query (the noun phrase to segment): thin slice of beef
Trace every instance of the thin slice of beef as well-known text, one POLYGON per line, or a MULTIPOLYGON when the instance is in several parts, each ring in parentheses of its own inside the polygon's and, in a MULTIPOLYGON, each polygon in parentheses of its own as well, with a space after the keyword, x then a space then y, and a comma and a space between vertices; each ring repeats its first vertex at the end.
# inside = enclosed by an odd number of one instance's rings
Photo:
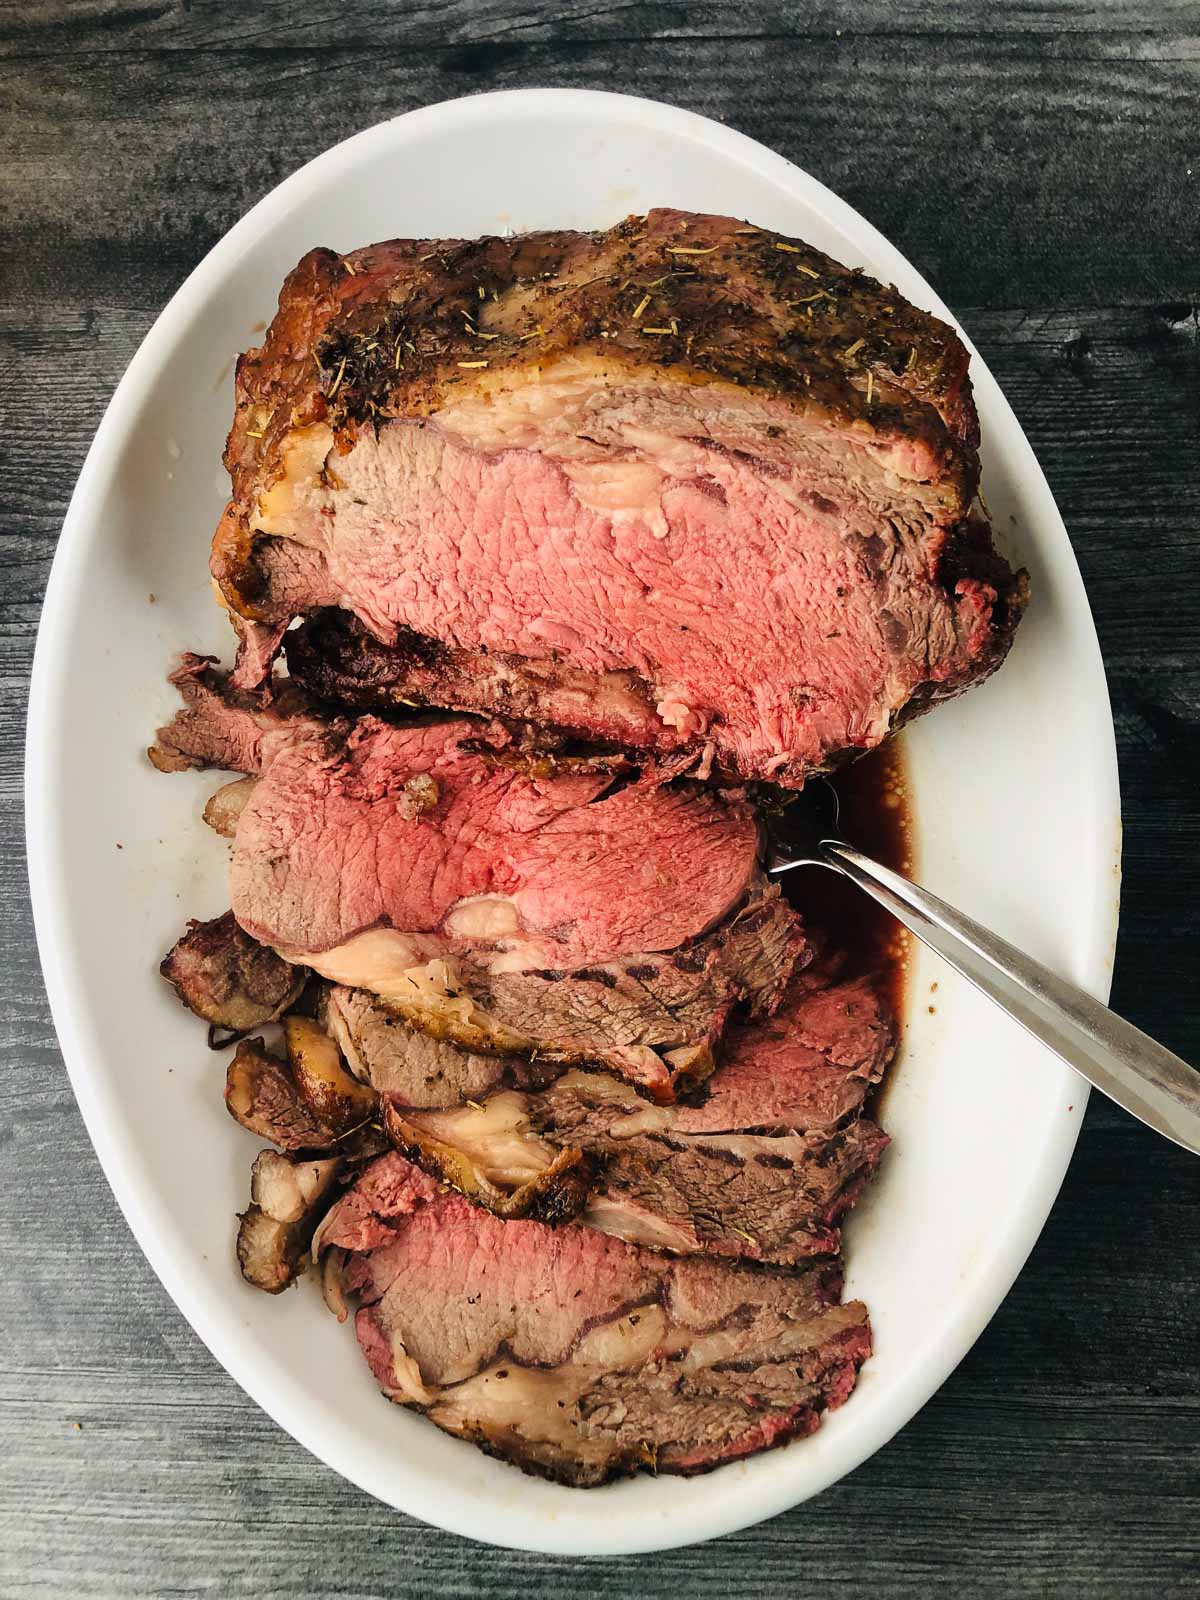
POLYGON ((360 705, 410 699, 507 714, 664 752, 686 751, 727 771, 795 786, 833 757, 873 747, 906 715, 984 678, 1005 655, 1024 600, 1026 581, 997 556, 976 505, 978 431, 964 348, 953 330, 883 286, 801 242, 727 218, 659 210, 599 233, 542 232, 508 239, 390 241, 343 255, 313 250, 288 278, 265 342, 238 361, 236 412, 226 452, 234 493, 214 540, 211 570, 233 612, 261 628, 242 660, 262 664, 278 629, 297 615, 336 605, 354 614, 383 649, 301 663, 302 675, 360 705))
POLYGON ((508 760, 512 739, 502 727, 458 717, 393 724, 374 718, 327 722, 265 690, 261 701, 234 690, 200 658, 191 657, 175 674, 186 704, 155 745, 174 762, 225 763, 258 777, 237 818, 231 878, 233 914, 253 937, 338 983, 370 990, 426 1029, 483 1052, 535 1052, 561 1062, 599 1062, 665 1100, 712 1069, 712 1049, 737 1001, 769 1011, 794 967, 812 958, 797 919, 758 869, 759 825, 745 799, 647 772, 633 781, 584 762, 542 776, 508 760))
POLYGON ((392 1146, 434 1176, 500 1218, 530 1217, 551 1225, 573 1219, 586 1204, 592 1184, 593 1168, 580 1149, 561 1139, 552 1144, 531 1130, 523 1095, 503 1091, 458 1113, 446 1139, 439 1137, 435 1113, 405 1113, 389 1100, 383 1110, 383 1129, 392 1146))
POLYGON ((521 1059, 479 1054, 464 1049, 447 1039, 433 1036, 387 1008, 368 992, 334 984, 324 989, 317 1014, 357 1077, 399 1104, 413 1108, 454 1106, 483 1097, 503 1085, 521 1059))
MULTIPOLYGON (((594 1227, 637 1244, 684 1254, 716 1254, 781 1264, 838 1251, 838 1224, 874 1171, 888 1141, 876 1124, 859 1116, 864 1097, 886 1068, 894 1047, 893 1023, 876 985, 861 978, 816 992, 798 980, 773 1019, 736 1024, 725 1041, 723 1061, 701 1089, 701 1103, 655 1106, 609 1075, 570 1070, 556 1075, 516 1057, 502 1078, 480 1087, 465 1056, 455 1061, 446 1045, 437 1075, 427 1072, 424 1041, 410 1030, 389 1025, 370 998, 331 991, 328 1010, 352 1018, 356 1062, 391 1105, 384 1129, 406 1155, 498 1215, 510 1214, 506 1198, 541 1174, 553 1188, 563 1148, 593 1161, 583 1218, 594 1227)), ((573 1213, 580 1201, 575 1191, 556 1200, 555 1219, 573 1213)))
POLYGON ((194 920, 160 964, 161 974, 171 983, 183 1004, 214 1027, 237 1035, 274 1020, 297 1001, 308 976, 303 968, 285 960, 247 934, 237 923, 232 911, 206 922, 194 920))
POLYGON ((388 1147, 381 1128, 379 1096, 367 1086, 351 1079, 341 1066, 334 1044, 307 1019, 288 1019, 305 1023, 319 1038, 305 1037, 299 1045, 290 1028, 288 1060, 268 1052, 261 1037, 242 1041, 227 1068, 225 1098, 227 1110, 244 1128, 288 1153, 336 1153, 361 1162, 388 1147))
POLYGON ((305 705, 298 686, 275 702, 275 682, 248 689, 237 687, 228 676, 215 669, 216 658, 188 652, 181 656, 169 679, 180 695, 184 706, 159 730, 147 753, 152 764, 162 773, 215 768, 255 775, 262 766, 261 744, 265 736, 299 723, 305 705))
POLYGON ((590 1485, 643 1469, 691 1474, 815 1430, 822 1411, 844 1403, 871 1348, 867 1314, 861 1303, 839 1304, 841 1269, 832 1262, 785 1274, 696 1260, 673 1261, 577 1226, 551 1229, 535 1221, 500 1221, 442 1188, 401 1156, 394 1153, 375 1162, 324 1219, 313 1248, 338 1264, 345 1287, 359 1302, 354 1324, 362 1349, 385 1396, 421 1410, 442 1428, 528 1470, 569 1484, 590 1485))

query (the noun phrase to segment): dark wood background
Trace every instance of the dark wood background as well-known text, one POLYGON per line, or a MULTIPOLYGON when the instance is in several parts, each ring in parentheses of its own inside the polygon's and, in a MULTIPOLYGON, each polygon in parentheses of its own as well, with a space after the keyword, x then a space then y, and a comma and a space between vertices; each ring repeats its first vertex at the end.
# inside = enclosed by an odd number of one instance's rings
POLYGON ((614 88, 662 98, 725 120, 796 160, 862 210, 925 272, 963 319, 1013 402, 1057 494, 1092 597, 1113 696, 1125 794, 1125 892, 1114 1003, 1173 1047, 1200 1062, 1200 256, 1200 0, 1035 4, 998 0, 697 4, 404 0, 20 0, 0 4, 0 449, 0 984, 0 1588, 5 1596, 446 1596, 821 1593, 1140 1596, 1196 1594, 1200 1559, 1200 1166, 1096 1098, 1051 1222, 1008 1301, 961 1369, 899 1438, 821 1500, 716 1545, 656 1557, 588 1563, 486 1550, 404 1519, 338 1480, 258 1412, 199 1345, 134 1247, 94 1159, 61 1064, 40 981, 25 885, 20 786, 25 694, 43 587, 71 487, 110 392, 161 306, 194 264, 251 203, 308 158, 361 127, 419 105, 487 88, 536 84, 614 88))

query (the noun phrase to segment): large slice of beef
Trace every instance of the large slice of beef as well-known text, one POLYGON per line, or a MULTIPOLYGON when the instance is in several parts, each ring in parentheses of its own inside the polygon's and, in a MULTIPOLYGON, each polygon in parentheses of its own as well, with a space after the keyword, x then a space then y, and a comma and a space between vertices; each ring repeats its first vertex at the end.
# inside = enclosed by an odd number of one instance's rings
POLYGON ((586 1486, 641 1469, 687 1473, 705 1470, 816 1429, 822 1412, 845 1401, 871 1345, 866 1310, 860 1303, 838 1304, 841 1270, 835 1262, 784 1274, 697 1260, 674 1261, 577 1226, 553 1229, 531 1221, 500 1221, 438 1185, 397 1153, 375 1161, 319 1227, 315 1247, 340 1267, 344 1286, 358 1301, 355 1330, 376 1379, 388 1398, 420 1409, 439 1426, 535 1473, 586 1486))
POLYGON ((383 1125, 390 1138, 409 1158, 499 1214, 509 1214, 507 1198, 544 1173, 549 1190, 560 1151, 586 1156, 594 1163, 585 1198, 573 1187, 570 1199, 591 1226, 631 1242, 684 1254, 713 1254, 783 1264, 839 1250, 839 1221, 874 1172, 888 1140, 878 1127, 860 1114, 864 1098, 886 1069, 894 1044, 893 1022, 875 984, 863 978, 815 991, 799 980, 773 1018, 734 1024, 724 1042, 721 1061, 694 1104, 655 1106, 609 1075, 571 1070, 554 1074, 521 1058, 491 1063, 442 1042, 434 1063, 428 1041, 366 995, 334 987, 325 999, 323 1016, 354 1067, 388 1102, 383 1125))
POLYGON ((988 526, 975 511, 977 424, 963 346, 950 327, 803 243, 723 217, 659 210, 599 233, 544 232, 509 239, 389 241, 348 254, 312 250, 286 281, 266 340, 239 360, 235 419, 225 455, 234 495, 213 542, 212 573, 244 628, 238 682, 260 675, 293 616, 339 605, 364 625, 293 662, 318 686, 361 704, 408 700, 515 715, 652 750, 710 752, 726 770, 798 787, 811 770, 875 745, 907 714, 982 679, 1004 658, 1026 589, 992 548, 988 526))
POLYGON ((231 902, 238 924, 261 943, 339 983, 370 990, 427 1029, 483 1051, 535 1052, 560 1062, 598 1062, 626 1075, 661 1100, 712 1070, 712 1048, 737 1001, 769 1012, 793 968, 812 958, 796 918, 758 868, 759 826, 745 800, 649 771, 633 782, 585 762, 530 771, 511 761, 506 729, 462 717, 390 723, 373 717, 326 723, 285 697, 236 691, 200 657, 189 657, 175 675, 185 707, 160 734, 151 756, 160 767, 223 764, 257 778, 234 820, 231 902))

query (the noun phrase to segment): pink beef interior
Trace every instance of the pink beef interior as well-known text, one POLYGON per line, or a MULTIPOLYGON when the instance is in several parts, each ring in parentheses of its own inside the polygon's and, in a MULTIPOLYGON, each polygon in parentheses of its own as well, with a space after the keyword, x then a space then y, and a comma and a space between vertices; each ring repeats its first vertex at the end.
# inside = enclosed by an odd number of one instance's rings
POLYGON ((334 948, 366 930, 385 927, 477 943, 482 938, 526 943, 532 963, 566 968, 610 959, 626 952, 670 950, 717 922, 744 895, 759 849, 757 825, 749 808, 695 789, 636 783, 607 796, 608 776, 591 772, 543 780, 500 766, 462 747, 477 728, 457 720, 400 728, 366 717, 333 749, 322 731, 300 733, 279 742, 238 822, 231 885, 233 909, 241 925, 265 943, 315 952, 334 948), (408 784, 427 778, 436 783, 436 800, 414 815, 408 784))
MULTIPOLYGON (((550 385, 537 420, 553 447, 541 450, 507 442, 529 430, 468 414, 432 422, 399 421, 361 437, 349 455, 328 458, 340 488, 293 491, 287 536, 322 554, 327 572, 315 594, 336 593, 387 643, 404 627, 455 647, 562 660, 593 675, 630 670, 645 684, 662 747, 708 741, 738 771, 787 779, 837 752, 876 745, 918 686, 953 678, 986 643, 995 589, 971 577, 950 593, 931 580, 948 528, 939 525, 935 494, 919 481, 935 469, 916 444, 810 443, 797 462, 771 461, 704 436, 714 417, 669 419, 676 430, 689 420, 699 436, 670 433, 645 397, 624 406, 611 393, 592 424, 605 442, 559 440, 550 385)), ((562 419, 587 428, 586 415, 562 419)))
POLYGON ((765 1274, 711 1261, 676 1261, 573 1225, 555 1229, 530 1221, 501 1221, 443 1189, 397 1153, 377 1160, 320 1225, 317 1250, 345 1253, 344 1285, 360 1300, 355 1326, 365 1356, 388 1398, 419 1406, 438 1424, 530 1469, 573 1483, 592 1484, 642 1465, 683 1472, 702 1470, 816 1427, 820 1411, 843 1403, 871 1346, 865 1309, 860 1303, 836 1304, 841 1267, 829 1261, 800 1272, 765 1274))

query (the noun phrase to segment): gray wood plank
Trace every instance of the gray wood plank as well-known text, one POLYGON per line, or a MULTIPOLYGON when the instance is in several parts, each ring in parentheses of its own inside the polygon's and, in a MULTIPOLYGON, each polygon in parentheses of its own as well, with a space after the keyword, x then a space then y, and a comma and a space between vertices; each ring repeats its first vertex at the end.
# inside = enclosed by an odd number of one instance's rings
POLYGON ((298 47, 269 33, 261 44, 187 50, 97 50, 82 75, 71 54, 0 60, 0 82, 14 248, 3 263, 8 291, 30 302, 62 298, 72 284, 92 283, 98 296, 151 307, 161 303, 201 252, 284 175, 347 134, 415 106, 477 90, 535 83, 620 89, 688 105, 729 122, 792 157, 856 205, 914 259, 953 304, 1007 305, 1187 299, 1194 288, 1195 207, 1185 203, 1200 181, 1194 134, 1200 55, 1193 35, 1155 35, 1153 50, 1123 34, 1009 35, 929 41, 891 36, 584 40, 448 44, 424 42, 418 13, 403 34, 392 27, 365 60, 361 46, 298 47))
POLYGON ((1064 4, 988 4, 986 0, 963 0, 951 7, 931 7, 920 0, 845 0, 812 4, 770 0, 749 7, 734 0, 708 0, 704 3, 664 3, 660 0, 564 0, 553 6, 510 0, 421 0, 410 5, 391 0, 360 0, 353 6, 295 4, 293 0, 260 0, 252 7, 231 7, 217 0, 43 0, 35 7, 9 0, 0 4, 0 50, 14 54, 139 48, 189 50, 263 44, 313 48, 350 46, 370 51, 395 41, 426 44, 630 41, 888 36, 921 39, 1005 35, 1038 37, 1048 44, 1074 34, 1125 36, 1128 53, 1146 56, 1160 49, 1164 34, 1196 32, 1196 16, 1192 0, 1069 0, 1064 4))

